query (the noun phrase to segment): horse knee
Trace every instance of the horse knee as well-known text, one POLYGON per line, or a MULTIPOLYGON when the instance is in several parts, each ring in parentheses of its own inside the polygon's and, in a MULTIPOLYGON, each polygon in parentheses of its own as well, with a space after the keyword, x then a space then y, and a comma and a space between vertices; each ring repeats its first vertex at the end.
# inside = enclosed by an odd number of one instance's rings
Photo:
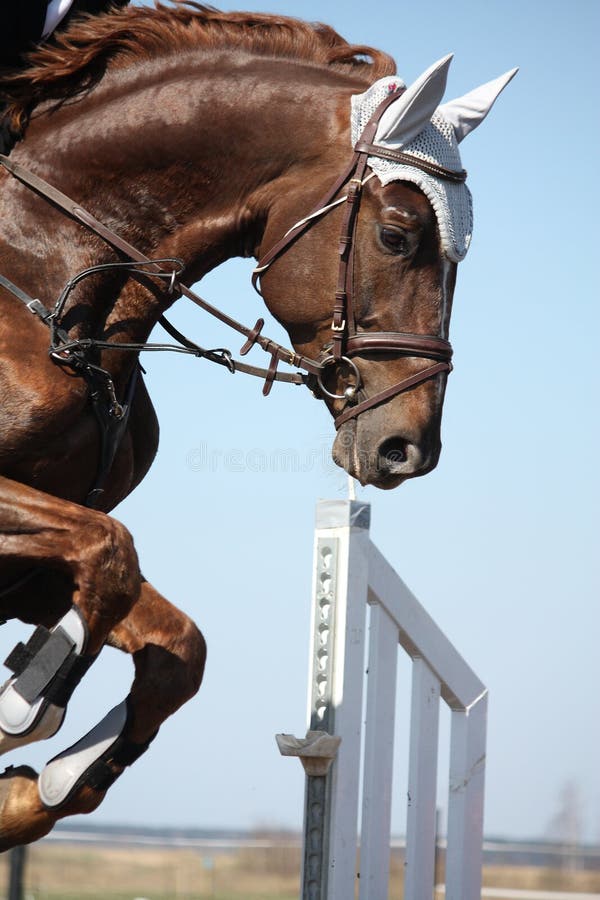
POLYGON ((127 528, 116 520, 103 514, 98 514, 96 521, 85 529, 85 544, 76 548, 75 564, 81 604, 84 608, 87 618, 97 610, 103 620, 109 613, 114 622, 118 622, 128 613, 139 594, 141 582, 138 560, 132 537, 127 528))
POLYGON ((112 589, 114 593, 129 595, 133 593, 137 596, 141 579, 137 554, 131 534, 123 524, 111 517, 102 515, 99 523, 95 531, 95 539, 88 552, 91 559, 92 566, 101 576, 112 589))

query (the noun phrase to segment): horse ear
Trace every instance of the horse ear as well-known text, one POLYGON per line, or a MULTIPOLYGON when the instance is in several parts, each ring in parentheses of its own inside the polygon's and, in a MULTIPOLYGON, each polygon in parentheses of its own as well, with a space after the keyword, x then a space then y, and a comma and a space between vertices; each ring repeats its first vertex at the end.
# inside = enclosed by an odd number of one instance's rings
POLYGON ((489 112, 498 96, 518 71, 517 67, 503 75, 477 88, 463 96, 447 103, 439 107, 439 111, 443 114, 444 118, 452 124, 456 135, 457 142, 461 142, 466 136, 480 124, 489 112))
POLYGON ((380 120, 375 137, 375 143, 384 143, 390 147, 408 143, 427 125, 444 94, 448 70, 454 54, 449 54, 431 66, 385 111, 380 120))

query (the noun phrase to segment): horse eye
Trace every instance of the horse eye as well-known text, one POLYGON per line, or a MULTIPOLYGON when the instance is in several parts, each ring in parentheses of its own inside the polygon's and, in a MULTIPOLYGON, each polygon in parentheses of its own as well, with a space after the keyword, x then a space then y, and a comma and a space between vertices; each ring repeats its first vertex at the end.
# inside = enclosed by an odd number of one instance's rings
POLYGON ((395 254, 403 256, 408 256, 411 250, 410 242, 405 232, 399 229, 381 226, 379 230, 380 239, 385 248, 391 251, 395 254))

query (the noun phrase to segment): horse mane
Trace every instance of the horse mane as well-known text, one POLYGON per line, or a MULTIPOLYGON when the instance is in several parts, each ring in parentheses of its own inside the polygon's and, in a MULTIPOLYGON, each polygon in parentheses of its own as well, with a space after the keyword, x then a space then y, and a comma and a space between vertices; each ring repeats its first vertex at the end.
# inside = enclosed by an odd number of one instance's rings
POLYGON ((13 130, 22 132, 33 109, 47 100, 59 104, 78 98, 97 84, 109 66, 123 68, 142 60, 195 48, 218 49, 240 49, 259 55, 305 62, 347 73, 365 80, 367 85, 385 75, 395 74, 395 63, 389 55, 365 46, 350 44, 329 26, 271 14, 235 12, 224 13, 212 7, 189 0, 172 0, 168 6, 156 0, 154 7, 131 6, 112 9, 101 15, 81 15, 74 18, 66 30, 56 35, 47 43, 31 51, 26 58, 27 67, 22 71, 2 73, 0 77, 0 98, 6 105, 6 113, 13 130))

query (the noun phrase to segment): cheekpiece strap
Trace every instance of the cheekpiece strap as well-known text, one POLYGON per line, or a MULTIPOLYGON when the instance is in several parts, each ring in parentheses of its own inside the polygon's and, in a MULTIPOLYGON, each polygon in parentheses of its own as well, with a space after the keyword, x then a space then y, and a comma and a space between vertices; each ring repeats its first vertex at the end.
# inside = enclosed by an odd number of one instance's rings
POLYGON ((371 146, 381 117, 385 111, 405 91, 404 87, 392 91, 378 106, 367 123, 354 150, 353 164, 348 185, 347 199, 339 240, 339 263, 337 284, 331 329, 332 337, 332 356, 338 361, 342 359, 347 338, 355 333, 356 327, 353 298, 354 244, 357 216, 361 198, 363 181, 367 167, 368 153, 360 145, 371 146))

